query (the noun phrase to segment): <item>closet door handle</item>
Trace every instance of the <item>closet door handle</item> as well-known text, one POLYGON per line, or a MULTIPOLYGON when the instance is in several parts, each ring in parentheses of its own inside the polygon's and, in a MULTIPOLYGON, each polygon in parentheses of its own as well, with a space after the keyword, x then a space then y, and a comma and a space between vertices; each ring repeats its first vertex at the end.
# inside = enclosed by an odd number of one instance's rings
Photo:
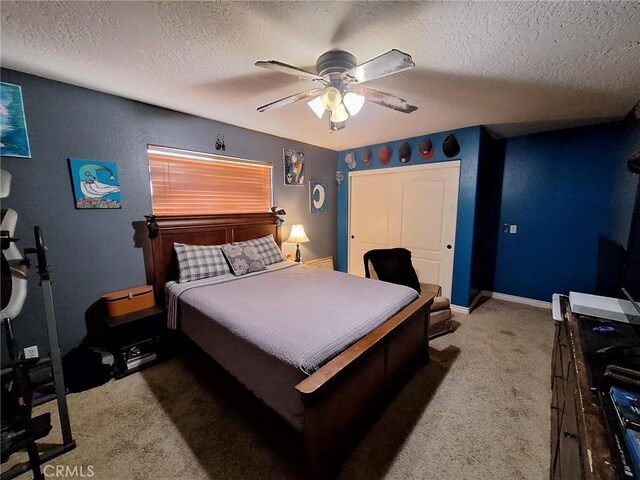
POLYGON ((353 235, 351 235, 351 239, 354 239, 356 237, 353 235))
POLYGON ((450 244, 448 244, 446 248, 448 249, 452 249, 452 245, 450 244))

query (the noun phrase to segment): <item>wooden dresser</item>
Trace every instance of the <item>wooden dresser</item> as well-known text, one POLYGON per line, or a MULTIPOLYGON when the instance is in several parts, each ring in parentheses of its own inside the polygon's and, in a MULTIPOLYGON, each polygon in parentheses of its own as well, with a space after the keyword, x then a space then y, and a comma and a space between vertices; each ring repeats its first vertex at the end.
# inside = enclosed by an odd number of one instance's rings
POLYGON ((614 457, 615 447, 603 414, 598 393, 590 389, 588 373, 580 337, 578 320, 570 310, 568 299, 561 297, 561 305, 563 320, 556 322, 556 329, 552 361, 551 442, 551 479, 575 480, 580 479, 612 479, 625 478, 618 458, 614 457))

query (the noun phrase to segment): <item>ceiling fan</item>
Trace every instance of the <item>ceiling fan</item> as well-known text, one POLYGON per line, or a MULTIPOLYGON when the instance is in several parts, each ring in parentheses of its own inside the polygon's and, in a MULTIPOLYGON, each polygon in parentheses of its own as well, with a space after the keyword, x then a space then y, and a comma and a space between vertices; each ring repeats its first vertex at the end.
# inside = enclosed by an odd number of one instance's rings
POLYGON ((311 99, 307 104, 321 120, 326 110, 330 112, 330 132, 344 128, 346 120, 360 111, 366 99, 371 102, 404 113, 410 113, 418 109, 418 101, 381 91, 361 84, 413 68, 415 64, 409 54, 393 49, 358 66, 355 56, 343 50, 332 50, 324 53, 316 61, 316 74, 275 60, 255 62, 256 66, 292 75, 319 83, 321 87, 315 88, 292 95, 258 107, 258 112, 263 112, 273 108, 280 107, 304 100, 311 99))

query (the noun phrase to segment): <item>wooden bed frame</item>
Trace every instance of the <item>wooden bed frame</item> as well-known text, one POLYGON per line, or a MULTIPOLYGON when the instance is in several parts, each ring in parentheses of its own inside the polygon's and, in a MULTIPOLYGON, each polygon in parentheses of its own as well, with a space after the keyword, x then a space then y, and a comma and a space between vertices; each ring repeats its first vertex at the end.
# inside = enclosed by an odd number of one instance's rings
MULTIPOLYGON (((305 476, 309 478, 319 478, 335 474, 340 463, 348 454, 362 435, 405 383, 428 358, 428 341, 429 309, 434 296, 423 295, 298 384, 291 386, 300 393, 304 410, 304 424, 303 428, 305 476)), ((146 216, 150 239, 144 247, 147 281, 154 286, 159 305, 164 305, 164 286, 167 281, 178 278, 173 242, 203 245, 211 245, 247 240, 272 234, 280 247, 282 242, 280 227, 276 225, 276 214, 251 214, 196 216, 146 216)))

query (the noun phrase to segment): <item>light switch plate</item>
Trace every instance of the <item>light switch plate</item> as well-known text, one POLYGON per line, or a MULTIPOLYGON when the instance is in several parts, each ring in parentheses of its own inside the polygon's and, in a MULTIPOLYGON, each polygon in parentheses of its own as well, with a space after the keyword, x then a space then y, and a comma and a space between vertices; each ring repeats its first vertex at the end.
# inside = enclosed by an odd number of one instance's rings
POLYGON ((517 233, 517 225, 510 225, 510 233, 515 234, 517 233))

